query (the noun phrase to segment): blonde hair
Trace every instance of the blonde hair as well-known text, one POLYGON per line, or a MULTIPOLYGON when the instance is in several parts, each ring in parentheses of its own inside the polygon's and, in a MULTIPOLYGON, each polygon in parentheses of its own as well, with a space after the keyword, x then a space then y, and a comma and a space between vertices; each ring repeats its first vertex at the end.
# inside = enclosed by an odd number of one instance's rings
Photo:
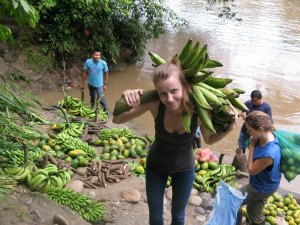
POLYGON ((171 58, 170 62, 162 64, 157 67, 154 72, 153 79, 153 83, 156 84, 160 81, 168 79, 170 76, 174 76, 178 77, 183 89, 183 94, 182 99, 183 97, 182 104, 182 108, 183 112, 193 113, 193 104, 191 100, 191 92, 192 94, 191 88, 185 77, 181 67, 180 62, 177 56, 175 56, 171 58))

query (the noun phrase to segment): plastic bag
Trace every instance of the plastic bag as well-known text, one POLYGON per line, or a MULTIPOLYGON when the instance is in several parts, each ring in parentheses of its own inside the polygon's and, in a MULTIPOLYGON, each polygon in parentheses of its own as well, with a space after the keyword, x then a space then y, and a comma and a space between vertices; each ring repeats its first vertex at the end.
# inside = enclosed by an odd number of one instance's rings
POLYGON ((235 189, 222 181, 221 181, 219 186, 217 189, 217 193, 215 198, 214 207, 214 208, 211 215, 209 221, 205 224, 208 225, 219 225, 223 224, 230 225, 235 225, 236 223, 237 217, 237 213, 244 199, 246 198, 247 194, 243 195, 243 193, 238 190, 235 189))
POLYGON ((282 130, 277 130, 273 133, 277 136, 278 141, 281 148, 281 160, 280 165, 281 171, 288 182, 292 180, 299 174, 300 174, 300 134, 298 133, 290 132, 282 130))
POLYGON ((194 155, 196 159, 200 162, 218 162, 218 159, 215 153, 208 148, 199 148, 195 151, 194 155))

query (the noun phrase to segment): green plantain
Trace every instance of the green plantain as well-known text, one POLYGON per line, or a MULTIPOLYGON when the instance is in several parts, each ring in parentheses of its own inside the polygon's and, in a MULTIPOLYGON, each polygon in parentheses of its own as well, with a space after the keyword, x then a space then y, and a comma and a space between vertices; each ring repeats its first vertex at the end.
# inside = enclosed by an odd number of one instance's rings
POLYGON ((212 87, 217 88, 223 88, 227 85, 231 83, 234 80, 227 78, 219 78, 211 76, 208 77, 202 82, 212 87))
POLYGON ((189 39, 179 55, 179 60, 182 61, 184 60, 182 59, 185 59, 192 49, 192 41, 193 40, 189 39))
POLYGON ((195 103, 200 105, 202 108, 207 109, 212 109, 212 107, 211 107, 202 93, 200 88, 198 86, 194 85, 193 86, 193 90, 192 95, 195 103))
POLYGON ((208 130, 213 134, 216 134, 216 132, 213 126, 211 118, 208 112, 207 111, 207 110, 196 104, 195 109, 196 107, 196 111, 204 127, 208 130))
POLYGON ((148 53, 153 63, 157 66, 161 65, 162 64, 166 63, 166 61, 161 57, 157 54, 153 52, 149 51, 148 53))
POLYGON ((202 82, 210 76, 212 76, 210 75, 214 72, 210 71, 200 71, 198 72, 192 76, 188 78, 189 82, 190 83, 195 84, 200 83, 202 82))

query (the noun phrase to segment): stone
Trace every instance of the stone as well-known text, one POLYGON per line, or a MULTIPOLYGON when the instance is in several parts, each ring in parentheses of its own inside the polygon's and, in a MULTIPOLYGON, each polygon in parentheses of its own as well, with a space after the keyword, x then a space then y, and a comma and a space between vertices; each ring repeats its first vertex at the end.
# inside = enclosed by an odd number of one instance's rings
POLYGON ((82 192, 84 188, 84 185, 82 181, 78 180, 75 180, 71 181, 67 184, 65 188, 68 189, 73 190, 75 192, 82 192))
POLYGON ((93 191, 89 191, 87 195, 93 200, 95 200, 96 196, 96 193, 93 191))
POLYGON ((200 194, 199 193, 199 191, 198 190, 193 188, 191 192, 191 194, 192 196, 200 194))
POLYGON ((59 225, 69 225, 71 224, 67 221, 69 220, 66 220, 63 216, 56 214, 55 214, 53 218, 53 223, 59 225))
POLYGON ((203 201, 202 203, 202 207, 206 210, 212 210, 214 206, 214 199, 209 199, 211 200, 203 201))
POLYGON ((138 203, 141 199, 141 193, 138 191, 134 189, 130 189, 123 191, 121 194, 122 198, 124 198, 126 202, 133 203, 138 203))
POLYGON ((196 212, 202 215, 205 215, 206 214, 206 210, 205 210, 201 207, 196 207, 195 210, 196 212))
POLYGON ((206 221, 206 217, 203 215, 197 215, 195 218, 196 221, 198 221, 200 222, 196 224, 203 225, 204 225, 206 221))
POLYGON ((79 167, 76 169, 76 173, 82 176, 84 176, 85 175, 87 171, 87 167, 79 167))
POLYGON ((190 196, 188 203, 188 204, 192 206, 199 207, 202 203, 202 198, 199 196, 190 196))

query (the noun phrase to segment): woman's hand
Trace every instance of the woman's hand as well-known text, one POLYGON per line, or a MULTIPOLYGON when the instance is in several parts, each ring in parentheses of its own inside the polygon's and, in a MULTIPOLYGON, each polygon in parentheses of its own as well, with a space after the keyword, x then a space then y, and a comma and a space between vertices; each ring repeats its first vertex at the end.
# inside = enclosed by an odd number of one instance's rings
POLYGON ((229 106, 230 108, 230 113, 234 114, 232 116, 232 120, 228 128, 229 131, 232 131, 237 124, 238 114, 238 113, 234 107, 230 104, 229 106))
POLYGON ((136 89, 134 90, 127 90, 123 91, 122 95, 124 98, 127 104, 131 107, 138 107, 136 106, 140 105, 140 96, 143 95, 143 89, 136 89))
POLYGON ((259 140, 259 138, 253 138, 251 135, 250 140, 250 145, 248 146, 250 146, 254 149, 257 144, 258 144, 259 140))

